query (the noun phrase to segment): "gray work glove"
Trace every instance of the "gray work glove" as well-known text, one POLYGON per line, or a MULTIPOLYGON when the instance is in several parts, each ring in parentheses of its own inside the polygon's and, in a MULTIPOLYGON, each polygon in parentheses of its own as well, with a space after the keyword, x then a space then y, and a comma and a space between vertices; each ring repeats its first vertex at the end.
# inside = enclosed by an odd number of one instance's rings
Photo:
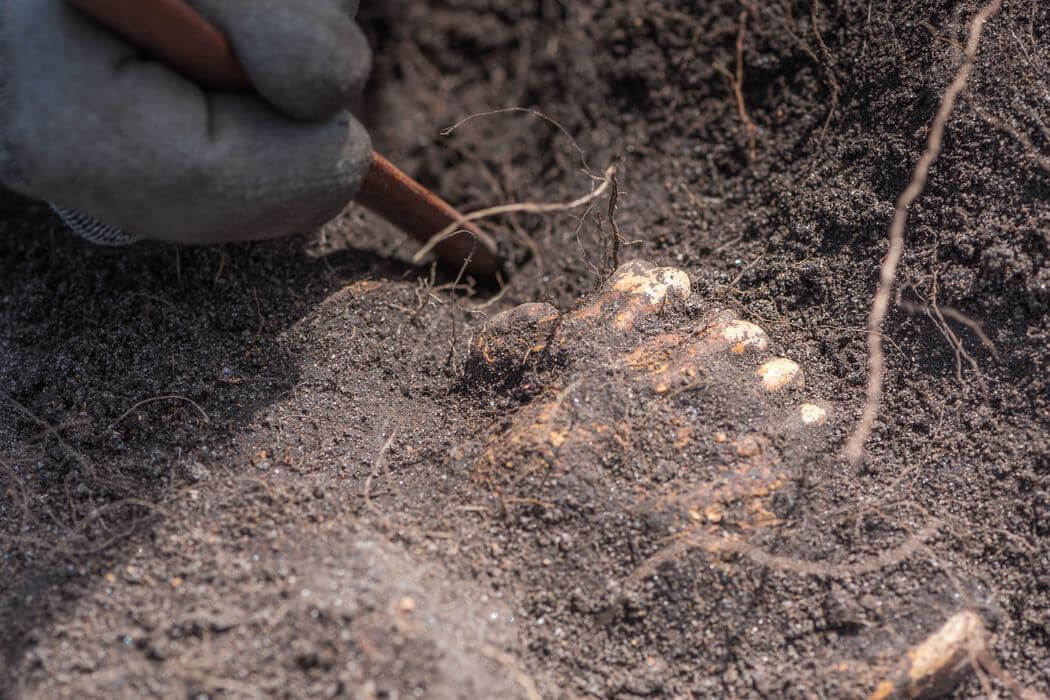
POLYGON ((191 4, 225 32, 259 96, 209 92, 172 70, 155 62, 60 0, 0 0, 0 182, 25 195, 54 203, 76 229, 103 238, 118 229, 146 238, 187 243, 210 243, 268 238, 313 229, 334 216, 353 198, 370 162, 371 143, 366 131, 345 109, 361 90, 370 68, 370 51, 354 20, 357 0, 191 0, 191 4))

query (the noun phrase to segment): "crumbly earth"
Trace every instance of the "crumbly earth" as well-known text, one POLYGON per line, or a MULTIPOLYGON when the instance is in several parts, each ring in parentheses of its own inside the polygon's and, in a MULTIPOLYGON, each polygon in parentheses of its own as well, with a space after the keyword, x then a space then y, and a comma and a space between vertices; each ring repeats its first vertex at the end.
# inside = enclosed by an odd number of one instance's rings
POLYGON ((969 663, 968 642, 940 648, 939 629, 980 638, 1005 673, 944 673, 938 690, 959 698, 1050 692, 1050 30, 1050 8, 1037 0, 1008 2, 988 21, 971 78, 948 123, 942 153, 909 217, 898 285, 884 331, 887 371, 883 409, 861 464, 852 467, 840 451, 860 412, 867 373, 864 330, 894 205, 922 151, 939 98, 959 67, 976 2, 791 2, 396 0, 365 7, 363 21, 378 51, 366 117, 382 150, 463 209, 511 201, 573 201, 615 161, 619 194, 566 214, 517 214, 491 224, 512 259, 508 286, 499 290, 454 284, 455 273, 410 265, 413 249, 384 224, 353 208, 320 232, 278 242, 197 250, 147 243, 127 249, 96 249, 69 236, 45 207, 3 194, 0 216, 0 697, 866 697, 874 691, 910 693, 906 672, 919 656, 969 663), (467 116, 510 106, 534 107, 561 125, 521 111, 474 118, 445 137, 439 131, 467 116))

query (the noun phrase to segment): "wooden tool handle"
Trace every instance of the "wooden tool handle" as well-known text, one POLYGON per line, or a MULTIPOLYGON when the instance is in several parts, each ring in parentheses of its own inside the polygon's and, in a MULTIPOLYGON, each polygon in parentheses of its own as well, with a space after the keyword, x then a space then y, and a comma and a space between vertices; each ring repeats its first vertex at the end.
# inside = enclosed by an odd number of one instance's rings
POLYGON ((67 0, 68 4, 76 7, 168 65, 178 70, 202 85, 220 90, 247 91, 253 89, 224 34, 183 0, 67 0))
MULTIPOLYGON (((222 32, 182 0, 66 0, 70 4, 202 85, 219 90, 251 91, 252 87, 229 42, 222 32)), ((361 185, 356 200, 422 243, 428 242, 432 236, 461 218, 459 212, 399 169, 377 152, 373 151, 371 167, 361 185)), ((463 223, 458 227, 469 233, 459 233, 437 244, 434 249, 438 256, 452 265, 459 266, 469 258, 468 271, 491 279, 500 270, 501 264, 491 239, 471 223, 463 223)))

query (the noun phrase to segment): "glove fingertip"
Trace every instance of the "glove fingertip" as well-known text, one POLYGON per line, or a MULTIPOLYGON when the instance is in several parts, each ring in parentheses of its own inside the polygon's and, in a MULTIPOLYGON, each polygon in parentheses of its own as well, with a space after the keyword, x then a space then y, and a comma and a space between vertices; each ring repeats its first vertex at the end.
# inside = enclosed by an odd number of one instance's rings
POLYGON ((360 95, 371 69, 371 51, 366 37, 347 10, 352 9, 345 0, 311 0, 307 2, 289 2, 285 0, 255 0, 252 11, 247 11, 238 3, 228 3, 215 0, 191 0, 192 4, 226 33, 253 87, 268 101, 286 115, 300 119, 315 120, 326 119, 351 106, 360 95))
POLYGON ((367 41, 356 24, 348 23, 342 27, 329 27, 317 40, 328 48, 316 48, 317 59, 303 62, 297 75, 280 75, 273 72, 259 76, 258 86, 261 93, 288 115, 302 119, 317 120, 330 118, 354 104, 363 91, 372 67, 371 54, 367 47, 367 41))

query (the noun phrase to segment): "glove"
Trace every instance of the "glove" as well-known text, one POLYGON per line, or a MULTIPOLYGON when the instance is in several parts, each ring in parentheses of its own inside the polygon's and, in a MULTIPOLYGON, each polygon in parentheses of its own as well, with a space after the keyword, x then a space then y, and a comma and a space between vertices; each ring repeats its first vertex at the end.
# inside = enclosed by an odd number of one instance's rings
POLYGON ((0 182, 24 195, 56 203, 65 220, 84 231, 111 235, 118 229, 152 239, 186 243, 212 243, 269 238, 315 228, 339 213, 354 196, 370 164, 371 142, 363 127, 346 110, 363 86, 371 65, 367 42, 354 21, 357 0, 190 0, 195 8, 225 32, 258 96, 206 91, 182 75, 144 56, 120 39, 60 0, 0 0, 0 182))

